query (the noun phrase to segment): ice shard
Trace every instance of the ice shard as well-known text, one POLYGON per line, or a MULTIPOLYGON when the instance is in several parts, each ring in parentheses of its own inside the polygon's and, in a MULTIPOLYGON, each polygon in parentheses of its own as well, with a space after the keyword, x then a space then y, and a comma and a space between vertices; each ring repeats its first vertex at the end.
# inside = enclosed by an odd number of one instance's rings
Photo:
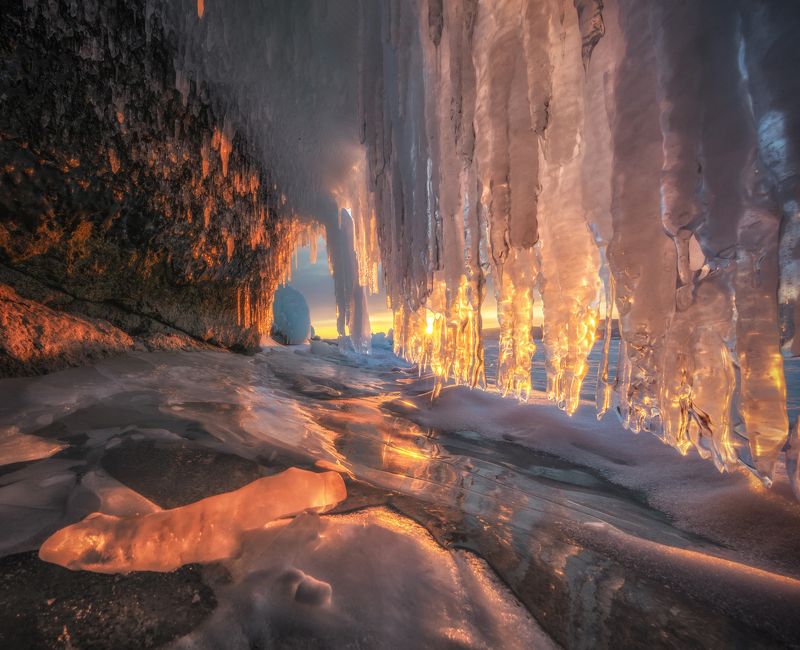
POLYGON ((42 559, 74 570, 81 569, 104 573, 126 573, 132 571, 170 571, 191 562, 209 562, 235 557, 240 548, 242 536, 245 532, 262 528, 271 521, 311 509, 321 509, 335 505, 347 496, 342 476, 335 472, 316 473, 293 468, 276 475, 259 479, 239 490, 206 498, 191 504, 169 510, 160 510, 139 516, 123 517, 96 513, 77 523, 57 531, 42 544, 39 554, 42 559))

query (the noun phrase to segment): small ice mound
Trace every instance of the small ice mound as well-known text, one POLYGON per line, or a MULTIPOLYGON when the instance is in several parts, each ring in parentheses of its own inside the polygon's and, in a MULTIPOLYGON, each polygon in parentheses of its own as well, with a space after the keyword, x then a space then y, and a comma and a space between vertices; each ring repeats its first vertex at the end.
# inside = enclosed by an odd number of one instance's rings
POLYGON ((273 305, 273 315, 274 321, 272 327, 271 336, 278 341, 287 345, 302 344, 311 337, 311 326, 309 309, 303 294, 289 286, 281 286, 275 293, 273 305))
POLYGON ((322 340, 317 339, 315 340, 311 340, 310 345, 310 351, 312 354, 324 357, 331 357, 338 358, 342 357, 338 347, 330 344, 322 340))
POLYGON ((175 643, 173 648, 249 648, 253 647, 494 648, 550 650, 556 646, 483 560, 467 551, 442 548, 425 528, 403 515, 379 506, 351 513, 321 516, 311 512, 249 532, 243 539, 241 554, 225 563, 230 578, 213 587, 219 605, 207 622, 175 643))
POLYGON ((391 350, 393 346, 393 342, 390 336, 382 332, 372 334, 372 348, 379 348, 384 349, 391 350))
POLYGON ((301 604, 320 607, 331 604, 332 594, 332 588, 330 584, 316 579, 299 571, 302 577, 295 590, 294 600, 301 604))

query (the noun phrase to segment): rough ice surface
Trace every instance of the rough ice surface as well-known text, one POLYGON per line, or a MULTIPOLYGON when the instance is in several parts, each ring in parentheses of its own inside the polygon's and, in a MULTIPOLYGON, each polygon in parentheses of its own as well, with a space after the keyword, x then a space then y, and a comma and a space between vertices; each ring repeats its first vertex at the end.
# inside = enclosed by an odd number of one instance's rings
POLYGON ((245 541, 241 555, 229 562, 233 582, 220 589, 220 606, 207 623, 173 645, 177 648, 251 647, 255 644, 279 644, 282 630, 294 628, 335 647, 443 647, 545 649, 557 647, 499 581, 484 562, 467 551, 442 549, 423 527, 384 508, 374 508, 352 514, 321 517, 307 514, 252 533, 245 541))
POLYGON ((298 291, 290 286, 281 286, 275 293, 273 301, 273 313, 272 336, 279 339, 283 343, 291 345, 303 343, 310 337, 311 327, 309 307, 303 295, 298 291))

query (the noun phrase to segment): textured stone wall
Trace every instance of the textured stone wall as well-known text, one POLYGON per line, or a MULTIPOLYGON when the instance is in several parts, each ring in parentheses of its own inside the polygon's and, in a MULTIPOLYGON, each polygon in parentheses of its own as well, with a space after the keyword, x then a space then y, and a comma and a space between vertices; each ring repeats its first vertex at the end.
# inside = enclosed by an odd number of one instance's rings
POLYGON ((151 342, 174 335, 241 350, 251 349, 269 328, 271 297, 294 247, 297 226, 278 217, 279 195, 216 98, 224 96, 224 88, 203 87, 176 77, 174 35, 146 10, 146 1, 29 1, 4 4, 0 26, 0 282, 11 286, 21 296, 37 300, 56 291, 61 298, 52 307, 104 319, 133 336, 151 342))

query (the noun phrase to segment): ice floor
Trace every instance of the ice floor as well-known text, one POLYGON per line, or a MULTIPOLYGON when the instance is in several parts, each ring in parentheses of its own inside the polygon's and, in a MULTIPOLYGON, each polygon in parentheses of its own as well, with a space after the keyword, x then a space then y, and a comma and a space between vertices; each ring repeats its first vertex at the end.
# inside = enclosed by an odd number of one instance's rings
MULTIPOLYGON (((783 477, 768 491, 744 472, 726 477, 698 457, 683 458, 654 438, 623 431, 611 416, 598 423, 588 403, 571 419, 537 396, 524 406, 490 393, 450 387, 432 404, 429 383, 384 348, 367 358, 346 357, 322 341, 311 346, 267 347, 254 358, 216 352, 136 354, 41 377, 0 381, 0 647, 310 647, 463 648, 634 647, 769 647, 800 645, 800 508, 783 477), (38 548, 52 534, 97 512, 126 521, 244 489, 289 467, 342 473, 348 497, 336 506, 251 528, 242 525, 244 505, 221 505, 229 543, 211 560, 201 554, 180 569, 109 574, 64 568, 38 559, 38 548)), ((162 556, 175 549, 165 536, 162 556)))

